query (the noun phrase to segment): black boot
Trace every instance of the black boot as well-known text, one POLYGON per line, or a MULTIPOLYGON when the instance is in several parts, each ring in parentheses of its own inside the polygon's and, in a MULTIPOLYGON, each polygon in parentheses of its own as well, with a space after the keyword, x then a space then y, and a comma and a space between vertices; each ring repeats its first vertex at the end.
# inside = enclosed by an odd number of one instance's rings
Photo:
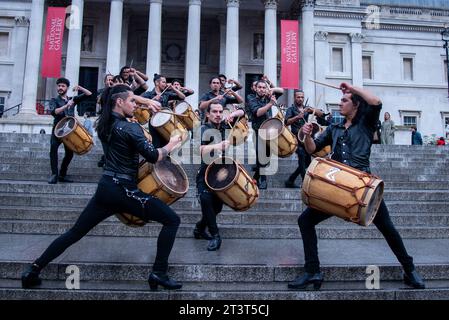
POLYGON ((315 290, 319 290, 323 281, 323 277, 321 273, 319 272, 314 274, 306 272, 303 276, 298 276, 293 282, 288 284, 288 288, 290 289, 294 289, 298 290, 306 289, 309 284, 313 284, 313 286, 315 290))
POLYGON ((258 185, 259 189, 267 189, 267 182, 266 177, 265 175, 261 175, 260 178, 259 182, 258 180, 258 185))
POLYGON ((49 178, 48 183, 51 184, 57 184, 58 179, 58 175, 56 174, 54 174, 49 178))
POLYGON ((26 289, 29 288, 40 285, 41 283, 41 279, 39 278, 40 268, 35 264, 31 264, 33 265, 28 266, 26 270, 22 273, 21 279, 22 283, 22 288, 26 289))
POLYGON ((297 184, 295 184, 295 182, 290 179, 289 178, 286 182, 285 180, 285 187, 288 188, 301 188, 301 186, 297 184))
POLYGON ((424 289, 425 287, 424 281, 423 280, 416 270, 412 270, 414 271, 404 273, 404 277, 403 279, 405 284, 410 286, 416 289, 424 289))
POLYGON ((222 242, 221 238, 219 234, 215 234, 217 235, 212 235, 212 239, 209 242, 207 248, 208 251, 217 251, 220 247, 222 242))
POLYGON ((59 176, 58 181, 60 182, 73 183, 73 180, 71 180, 67 178, 65 177, 67 176, 59 176))
POLYGON ((195 239, 200 239, 211 240, 212 238, 204 229, 200 229, 197 224, 194 229, 193 234, 195 239))
POLYGON ((148 282, 151 290, 156 291, 159 285, 168 290, 173 290, 180 289, 182 288, 182 284, 172 279, 170 279, 166 273, 158 273, 152 272, 149 276, 148 282))

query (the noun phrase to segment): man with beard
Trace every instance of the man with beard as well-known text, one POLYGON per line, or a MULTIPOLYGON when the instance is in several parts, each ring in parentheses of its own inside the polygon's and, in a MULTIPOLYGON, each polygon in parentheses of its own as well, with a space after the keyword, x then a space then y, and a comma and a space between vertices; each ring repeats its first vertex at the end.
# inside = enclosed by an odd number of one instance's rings
POLYGON ((51 114, 54 118, 50 144, 50 161, 52 174, 48 182, 50 184, 55 184, 58 182, 73 182, 66 178, 67 170, 70 163, 73 157, 73 151, 64 145, 65 155, 61 165, 60 171, 58 173, 58 149, 62 141, 57 138, 54 133, 55 127, 60 120, 67 116, 75 116, 74 111, 74 107, 81 102, 87 99, 93 93, 88 90, 80 86, 74 87, 74 91, 80 91, 83 93, 72 98, 67 97, 67 91, 70 85, 70 81, 65 78, 59 78, 56 83, 58 90, 58 97, 54 98, 50 101, 50 106, 51 114))

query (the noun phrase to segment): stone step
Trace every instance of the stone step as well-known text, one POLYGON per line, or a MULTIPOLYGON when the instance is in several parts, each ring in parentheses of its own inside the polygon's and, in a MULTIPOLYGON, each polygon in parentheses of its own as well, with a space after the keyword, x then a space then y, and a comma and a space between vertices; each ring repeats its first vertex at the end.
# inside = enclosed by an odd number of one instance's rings
MULTIPOLYGON (((0 204, 9 206, 60 207, 62 203, 65 207, 84 208, 91 196, 85 195, 70 195, 70 196, 58 194, 23 194, 19 197, 13 193, 4 193, 0 195, 0 204)), ((400 201, 394 200, 386 202, 391 212, 422 212, 443 213, 448 212, 448 207, 447 198, 442 201, 423 201, 416 203, 409 201, 400 201)), ((259 198, 250 210, 246 211, 249 213, 255 211, 276 211, 301 212, 305 207, 301 201, 291 201, 268 199, 259 198)), ((199 203, 195 197, 187 197, 179 200, 170 206, 176 210, 183 210, 187 211, 196 210, 200 210, 199 203)), ((232 211, 226 205, 223 211, 232 211)))
MULTIPOLYGON (((32 208, 28 207, 6 206, 0 206, 0 222, 3 220, 24 220, 29 222, 36 221, 65 221, 74 222, 79 217, 81 210, 77 208, 62 208, 36 207, 32 208)), ((297 225, 298 212, 257 212, 245 213, 229 211, 218 215, 216 220, 220 224, 226 224, 233 225, 237 224, 268 225, 297 225)), ((394 213, 390 212, 391 219, 396 226, 410 226, 419 227, 423 226, 430 227, 445 227, 449 225, 449 210, 448 212, 439 214, 428 213, 424 214, 420 213, 394 213)), ((195 224, 201 217, 201 213, 197 212, 177 210, 177 214, 181 217, 182 224, 195 224)), ((320 225, 347 225, 346 221, 337 218, 324 221, 320 225)), ((112 216, 105 221, 109 222, 117 222, 116 216, 112 216)))
MULTIPOLYGON (((449 177, 449 167, 444 168, 432 167, 414 168, 416 167, 398 168, 379 167, 373 166, 371 171, 375 174, 387 180, 391 176, 397 177, 410 176, 409 178, 427 176, 434 177, 440 175, 445 177, 449 177)), ((43 161, 33 164, 32 162, 28 163, 24 161, 20 163, 0 163, 0 172, 5 173, 13 173, 18 172, 26 174, 47 174, 50 170, 50 164, 43 161)), ((102 173, 103 169, 92 163, 78 163, 74 162, 69 168, 69 172, 74 173, 81 173, 84 175, 99 175, 102 173)), ((185 164, 187 165, 181 165, 188 175, 189 176, 195 176, 200 165, 185 164)), ((285 165, 277 167, 277 174, 290 174, 297 168, 295 167, 285 165)), ((250 165, 246 166, 246 171, 251 171, 251 166, 250 165)))
MULTIPOLYGON (((277 224, 273 225, 237 224, 232 225, 224 224, 220 226, 220 234, 225 239, 300 239, 301 237, 298 226, 292 225, 281 225, 277 224)), ((0 227, 0 232, 16 234, 49 234, 58 235, 64 233, 73 226, 73 222, 59 221, 45 221, 1 220, 0 227)), ((362 227, 348 223, 339 225, 320 225, 316 226, 318 239, 381 239, 382 235, 374 226, 366 227, 362 227)), ((157 237, 160 231, 161 225, 157 223, 149 223, 142 227, 138 228, 132 228, 124 225, 118 221, 103 222, 91 230, 89 234, 101 236, 152 237, 157 237)), ((402 238, 409 239, 449 239, 449 227, 421 226, 396 226, 397 230, 401 234, 402 238)), ((182 223, 178 230, 177 237, 182 238, 192 238, 192 232, 195 226, 194 224, 190 224, 182 223)))
MULTIPOLYGON (((197 282, 183 282, 183 289, 174 291, 161 290, 154 292, 150 291, 146 281, 80 281, 80 290, 66 290, 65 281, 47 280, 36 290, 26 290, 20 289, 21 284, 19 280, 7 280, 0 280, 0 300, 130 300, 134 301, 141 300, 214 300, 217 306, 217 300, 256 300, 265 301, 261 309, 261 313, 269 312, 274 300, 449 300, 449 281, 442 280, 426 281, 426 290, 411 290, 400 281, 381 281, 381 289, 375 290, 367 290, 364 281, 352 282, 324 282, 320 291, 296 291, 286 289, 288 282, 265 282, 261 283, 243 282, 224 283, 220 282, 211 282, 198 284, 197 282)), ((226 312, 223 308, 215 307, 212 316, 226 312)), ((179 314, 180 308, 172 309, 173 314, 179 314)), ((165 314, 169 316, 170 312, 166 310, 165 314)))
MULTIPOLYGON (((64 195, 91 196, 95 193, 98 184, 90 183, 61 183, 53 185, 43 182, 0 180, 0 193, 11 194, 40 194, 43 196, 48 196, 48 194, 57 195, 64 195)), ((443 201, 449 197, 449 190, 421 190, 399 189, 388 189, 388 183, 384 192, 385 201, 443 201)), ((271 190, 259 190, 260 194, 259 199, 289 200, 294 201, 301 201, 301 189, 283 188, 278 188, 271 190)), ((195 181, 189 180, 190 184, 189 190, 183 199, 194 198, 196 199, 197 195, 196 185, 195 181)))

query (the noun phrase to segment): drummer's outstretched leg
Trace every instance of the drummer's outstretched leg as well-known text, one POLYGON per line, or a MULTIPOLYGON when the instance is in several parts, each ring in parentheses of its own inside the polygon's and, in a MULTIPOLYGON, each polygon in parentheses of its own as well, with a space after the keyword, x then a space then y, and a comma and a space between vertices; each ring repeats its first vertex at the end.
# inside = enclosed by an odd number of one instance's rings
POLYGON ((219 249, 221 245, 221 239, 219 234, 219 230, 217 225, 216 218, 217 212, 214 210, 217 209, 214 204, 215 201, 221 201, 209 191, 205 190, 200 194, 200 200, 203 217, 204 217, 207 223, 208 228, 211 235, 211 239, 208 244, 207 251, 215 251, 219 249))
POLYGON ((304 250, 305 263, 304 267, 305 271, 304 275, 297 277, 293 282, 288 284, 288 288, 293 289, 306 289, 309 284, 313 284, 315 290, 320 289, 323 278, 322 274, 320 272, 320 264, 318 256, 317 237, 315 227, 317 224, 331 217, 332 216, 314 209, 308 208, 298 217, 298 223, 302 238, 304 250))
POLYGON ((406 284, 418 289, 426 288, 424 282, 415 269, 412 257, 408 254, 401 237, 391 220, 388 209, 383 199, 373 222, 381 233, 382 233, 389 246, 403 267, 405 273, 404 276, 404 281, 406 284))
POLYGON ((69 247, 78 241, 83 237, 94 227, 99 223, 111 215, 108 211, 98 205, 94 196, 83 211, 74 226, 64 234, 55 239, 39 258, 35 260, 33 264, 27 268, 27 269, 22 275, 22 288, 30 288, 41 283, 39 276, 40 271, 47 266, 52 261, 64 252, 69 247))

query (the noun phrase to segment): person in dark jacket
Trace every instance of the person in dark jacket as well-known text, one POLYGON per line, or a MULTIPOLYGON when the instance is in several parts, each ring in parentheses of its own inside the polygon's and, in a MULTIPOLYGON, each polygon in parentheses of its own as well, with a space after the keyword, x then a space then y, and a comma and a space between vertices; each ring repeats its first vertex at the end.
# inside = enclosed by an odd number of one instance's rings
MULTIPOLYGON (((40 257, 33 262, 22 275, 22 288, 31 288, 41 284, 39 273, 52 261, 63 253, 67 248, 81 239, 93 228, 98 224, 115 213, 128 213, 137 217, 144 221, 152 220, 162 224, 157 243, 157 251, 152 273, 149 274, 148 282, 151 289, 156 290, 159 285, 167 289, 179 289, 183 285, 169 278, 167 274, 169 256, 172 249, 180 222, 178 215, 167 205, 157 198, 148 195, 138 190, 136 181, 140 154, 150 163, 155 163, 164 159, 175 148, 179 145, 181 140, 179 136, 172 137, 167 145, 157 150, 146 138, 139 124, 126 120, 132 118, 136 105, 132 91, 127 85, 118 85, 110 90, 109 97, 98 122, 97 130, 99 138, 108 145, 104 170, 95 193, 72 228, 52 242, 40 257)), ((154 111, 158 111, 155 106, 149 105, 154 111)))
POLYGON ((412 145, 422 145, 423 143, 422 137, 420 132, 417 131, 417 128, 414 124, 411 128, 412 133, 411 140, 412 145))
MULTIPOLYGON (((343 82, 340 86, 343 92, 340 104, 340 114, 346 118, 343 123, 329 126, 324 133, 314 140, 311 136, 312 124, 308 123, 304 125, 302 129, 305 135, 304 145, 307 152, 311 154, 327 145, 332 145, 332 159, 370 174, 370 152, 373 136, 382 106, 381 100, 368 91, 352 86, 343 82)), ((333 216, 309 207, 297 218, 303 242, 305 262, 304 268, 305 272, 302 276, 298 276, 293 282, 288 284, 289 289, 304 289, 312 283, 317 291, 320 287, 323 280, 318 255, 317 237, 315 227, 319 223, 333 216)), ((422 289, 426 286, 415 268, 412 257, 408 255, 400 235, 395 228, 390 218, 389 212, 383 200, 382 201, 373 222, 385 238, 388 244, 404 269, 404 282, 416 289, 422 289)))
POLYGON ((74 110, 76 105, 85 100, 92 94, 90 91, 80 86, 74 87, 74 91, 80 91, 83 93, 72 98, 67 96, 67 92, 71 82, 65 78, 60 78, 56 81, 58 93, 58 96, 50 101, 50 106, 51 114, 54 118, 50 144, 50 161, 52 174, 48 182, 50 184, 55 184, 58 182, 73 182, 66 177, 68 167, 73 157, 73 151, 64 145, 65 153, 59 172, 58 171, 58 149, 62 142, 62 141, 55 136, 54 131, 58 122, 67 116, 75 116, 74 110))

